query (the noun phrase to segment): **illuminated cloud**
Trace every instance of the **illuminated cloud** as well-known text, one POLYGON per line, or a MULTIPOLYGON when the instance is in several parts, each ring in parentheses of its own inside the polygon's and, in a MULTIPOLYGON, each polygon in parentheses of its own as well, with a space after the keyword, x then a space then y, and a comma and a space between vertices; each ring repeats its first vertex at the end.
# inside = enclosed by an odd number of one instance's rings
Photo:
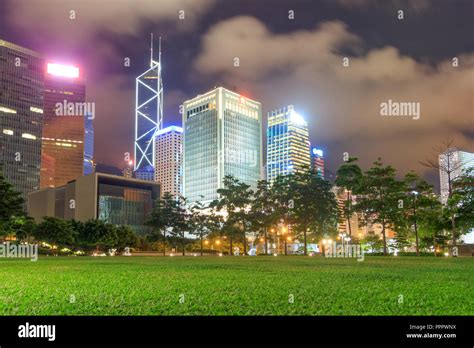
POLYGON ((255 18, 244 16, 223 21, 211 27, 204 37, 202 50, 195 63, 195 70, 202 75, 221 76, 229 86, 237 86, 241 90, 251 92, 252 96, 263 102, 264 112, 288 104, 293 104, 304 114, 309 126, 313 145, 328 145, 327 154, 333 158, 332 169, 342 162, 343 151, 360 157, 364 165, 368 165, 378 156, 384 157, 403 172, 413 169, 423 172, 418 162, 430 154, 430 149, 448 136, 453 137, 457 145, 473 150, 465 130, 472 129, 474 116, 472 98, 474 75, 474 54, 459 55, 459 66, 454 68, 450 59, 431 65, 401 54, 396 48, 389 46, 367 50, 363 48, 363 40, 351 33, 341 21, 326 22, 309 31, 297 31, 280 34, 270 32, 264 24, 255 18), (380 104, 389 100, 401 102, 419 102, 421 106, 421 116, 419 120, 399 117, 381 117, 380 104), (240 65, 236 68, 233 63, 233 57, 239 57, 240 65), (349 67, 342 66, 344 57, 349 58, 349 67), (358 53, 353 55, 341 53, 348 50, 358 53))

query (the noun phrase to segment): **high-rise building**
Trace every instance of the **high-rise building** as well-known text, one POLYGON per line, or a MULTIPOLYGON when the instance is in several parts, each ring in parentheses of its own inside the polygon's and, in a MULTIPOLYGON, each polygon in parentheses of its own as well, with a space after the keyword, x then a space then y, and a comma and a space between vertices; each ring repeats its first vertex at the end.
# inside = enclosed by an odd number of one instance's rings
POLYGON ((93 105, 85 102, 85 81, 80 75, 79 68, 73 66, 48 63, 46 72, 44 96, 44 119, 42 145, 41 187, 54 187, 64 185, 75 178, 92 173, 93 169, 93 143, 94 139, 93 126, 93 105))
POLYGON ((307 123, 302 116, 295 111, 293 105, 292 105, 272 111, 268 113, 267 140, 267 180, 272 183, 279 175, 287 175, 299 171, 306 167, 310 168, 311 164, 309 135, 307 123))
POLYGON ((231 175, 240 181, 255 187, 261 177, 262 149, 262 104, 221 87, 218 87, 183 103, 183 120, 184 138, 183 142, 184 160, 184 195, 191 202, 199 200, 207 202, 218 198, 217 189, 223 187, 223 178, 227 175, 231 175))
POLYGON ((444 205, 446 203, 449 197, 449 180, 447 172, 450 171, 450 180, 452 181, 465 173, 470 168, 474 167, 474 153, 459 150, 455 148, 452 148, 447 151, 439 155, 440 179, 441 201, 444 205))
POLYGON ((133 177, 141 180, 150 181, 154 181, 154 177, 155 173, 154 167, 150 165, 149 165, 142 167, 134 171, 133 176, 133 177))
POLYGON ((312 169, 316 171, 321 176, 319 177, 324 178, 324 164, 323 151, 320 149, 313 147, 311 150, 311 161, 312 169))
POLYGON ((153 57, 153 37, 152 35, 151 45, 150 68, 136 78, 136 97, 135 120, 134 166, 136 172, 136 176, 144 180, 153 179, 155 163, 154 146, 154 138, 157 131, 161 130, 163 121, 163 89, 161 63, 161 48, 159 55, 159 60, 155 61, 153 57), (151 172, 151 176, 147 174, 151 172))
POLYGON ((183 134, 183 128, 175 126, 171 126, 158 131, 155 136, 155 171, 154 180, 160 184, 162 194, 163 193, 170 193, 175 197, 183 195, 182 188, 182 162, 183 152, 182 148, 183 134))
POLYGON ((19 191, 26 203, 28 197, 28 193, 38 189, 40 185, 41 146, 43 116, 44 64, 43 59, 38 53, 15 44, 0 40, 0 170, 4 175, 7 181, 13 185, 15 190, 19 191))

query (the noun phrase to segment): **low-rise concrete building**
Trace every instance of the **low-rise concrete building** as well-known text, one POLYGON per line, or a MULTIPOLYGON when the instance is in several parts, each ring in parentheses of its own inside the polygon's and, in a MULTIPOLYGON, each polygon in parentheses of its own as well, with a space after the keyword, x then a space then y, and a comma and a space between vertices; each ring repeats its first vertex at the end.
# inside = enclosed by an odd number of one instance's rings
POLYGON ((28 212, 38 223, 45 216, 57 217, 64 219, 73 219, 84 222, 90 219, 98 219, 118 225, 129 225, 138 232, 143 232, 148 229, 144 224, 152 210, 154 201, 160 197, 160 187, 159 183, 99 173, 94 173, 69 182, 66 185, 54 188, 46 188, 29 194, 28 212))

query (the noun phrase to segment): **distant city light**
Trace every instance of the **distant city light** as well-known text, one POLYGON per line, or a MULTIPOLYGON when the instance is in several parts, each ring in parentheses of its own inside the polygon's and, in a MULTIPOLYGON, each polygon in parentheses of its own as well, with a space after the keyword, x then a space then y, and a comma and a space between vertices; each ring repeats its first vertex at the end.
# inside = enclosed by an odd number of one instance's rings
POLYGON ((318 156, 323 157, 323 150, 315 148, 312 148, 312 151, 313 155, 317 155, 318 156))
POLYGON ((290 121, 296 124, 301 125, 306 125, 306 122, 303 117, 293 110, 290 113, 290 121))
POLYGON ((52 75, 65 77, 72 78, 78 78, 79 76, 79 68, 71 65, 64 65, 60 64, 48 63, 47 66, 47 73, 52 75))

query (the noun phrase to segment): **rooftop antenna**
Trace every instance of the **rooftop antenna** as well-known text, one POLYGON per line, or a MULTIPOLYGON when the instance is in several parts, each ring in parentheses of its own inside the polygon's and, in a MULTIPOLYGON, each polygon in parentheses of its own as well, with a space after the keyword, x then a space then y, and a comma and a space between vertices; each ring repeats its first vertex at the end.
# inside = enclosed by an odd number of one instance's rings
POLYGON ((159 59, 160 69, 161 67, 161 35, 159 38, 159 59))
POLYGON ((151 33, 151 37, 150 52, 150 67, 154 66, 153 65, 153 33, 151 33))

